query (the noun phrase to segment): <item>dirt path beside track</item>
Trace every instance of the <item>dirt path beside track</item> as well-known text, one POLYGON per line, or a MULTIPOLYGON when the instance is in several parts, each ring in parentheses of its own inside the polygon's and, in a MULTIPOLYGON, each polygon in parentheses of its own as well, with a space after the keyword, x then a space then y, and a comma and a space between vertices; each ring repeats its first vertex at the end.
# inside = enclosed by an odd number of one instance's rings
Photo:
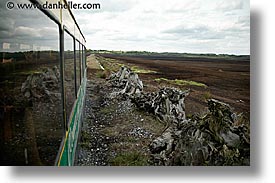
POLYGON ((109 97, 112 92, 120 90, 112 87, 106 80, 99 77, 101 72, 103 72, 97 64, 97 60, 93 57, 89 57, 88 64, 86 99, 84 115, 84 119, 81 131, 81 137, 78 145, 77 156, 75 164, 77 166, 94 166, 117 165, 148 165, 149 153, 148 144, 155 138, 160 135, 165 126, 153 116, 138 110, 130 101, 129 99, 110 99, 109 97))

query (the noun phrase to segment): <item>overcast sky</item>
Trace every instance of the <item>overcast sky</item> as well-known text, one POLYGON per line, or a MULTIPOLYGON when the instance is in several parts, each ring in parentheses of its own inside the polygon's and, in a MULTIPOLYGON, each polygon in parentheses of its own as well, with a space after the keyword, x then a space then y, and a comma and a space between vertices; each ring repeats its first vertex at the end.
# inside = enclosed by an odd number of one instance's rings
POLYGON ((139 50, 165 52, 167 51, 174 52, 211 53, 250 54, 250 11, 249 0, 152 0, 95 0, 91 1, 85 0, 78 1, 84 3, 90 2, 101 4, 101 10, 73 10, 76 18, 87 40, 87 47, 93 49, 124 50, 139 50))
MULTIPOLYGON (((250 13, 249 0, 150 0, 74 0, 74 2, 81 3, 101 3, 101 10, 73 10, 74 14, 87 41, 87 48, 94 49, 123 50, 151 51, 164 52, 212 53, 243 54, 250 54, 250 13)), ((0 1, 0 41, 1 45, 0 49, 4 49, 3 43, 5 43, 5 48, 8 48, 8 43, 16 42, 22 44, 40 45, 41 49, 46 46, 49 49, 58 49, 58 34, 57 25, 47 19, 47 17, 37 10, 8 10, 5 6, 7 0, 0 1)), ((18 49, 15 45, 14 49, 18 49)))
MULTIPOLYGON (((10 10, 6 8, 6 3, 10 0, 1 0, 0 3, 0 51, 6 51, 10 52, 19 51, 27 51, 32 50, 36 51, 41 50, 59 50, 59 33, 57 24, 51 20, 39 10, 35 9, 31 10, 20 10, 16 9, 10 10)), ((23 0, 12 0, 12 2, 27 2, 29 1, 23 0)))

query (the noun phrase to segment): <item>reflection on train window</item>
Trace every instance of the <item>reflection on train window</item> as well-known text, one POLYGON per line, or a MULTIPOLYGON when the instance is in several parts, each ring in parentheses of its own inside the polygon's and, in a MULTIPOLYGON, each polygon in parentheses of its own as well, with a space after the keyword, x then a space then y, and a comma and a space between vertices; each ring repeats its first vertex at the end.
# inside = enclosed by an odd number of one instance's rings
POLYGON ((83 73, 82 70, 83 72, 82 59, 82 50, 81 45, 82 44, 78 43, 79 49, 79 61, 80 69, 81 81, 83 77, 83 73))
POLYGON ((85 62, 85 68, 87 68, 87 52, 86 47, 84 47, 85 55, 84 54, 85 62))
POLYGON ((78 92, 81 81, 81 73, 80 58, 79 43, 78 41, 75 41, 75 46, 76 62, 76 80, 77 90, 78 92))
POLYGON ((0 39, 0 113, 0 145, 1 149, 0 160, 0 165, 54 165, 57 154, 59 149, 63 134, 60 70, 59 61, 59 35, 58 26, 40 11, 36 9, 30 10, 6 10, 5 6, 1 6, 0 13, 1 18, 0 39))
POLYGON ((80 44, 81 60, 81 69, 82 67, 81 73, 83 79, 84 76, 84 72, 83 61, 84 63, 83 55, 83 51, 82 44, 80 44))
POLYGON ((87 66, 86 61, 86 50, 84 46, 83 47, 83 51, 84 65, 85 70, 87 66))
POLYGON ((86 67, 85 61, 86 63, 85 59, 86 61, 85 56, 85 49, 83 45, 81 45, 82 51, 82 64, 83 72, 82 70, 84 76, 84 72, 86 67))
POLYGON ((76 96, 75 91, 75 81, 74 58, 74 50, 73 39, 65 30, 64 41, 64 85, 65 91, 66 111, 66 117, 68 123, 70 115, 76 96))

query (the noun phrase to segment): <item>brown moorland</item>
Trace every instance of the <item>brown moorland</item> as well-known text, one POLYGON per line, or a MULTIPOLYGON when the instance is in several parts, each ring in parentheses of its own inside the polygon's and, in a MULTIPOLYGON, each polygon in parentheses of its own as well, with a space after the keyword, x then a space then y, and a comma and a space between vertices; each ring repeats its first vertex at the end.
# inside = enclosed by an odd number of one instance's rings
POLYGON ((191 89, 190 95, 186 99, 186 110, 187 114, 202 113, 206 108, 206 99, 210 98, 214 98, 229 104, 236 112, 244 114, 248 119, 250 112, 250 61, 236 58, 236 59, 209 58, 197 57, 171 57, 141 56, 136 57, 134 56, 127 56, 111 54, 100 54, 99 56, 109 59, 114 59, 121 64, 127 65, 132 68, 139 68, 146 71, 153 71, 151 72, 142 72, 138 73, 145 86, 145 91, 156 91, 160 88, 170 86, 182 89, 191 89), (177 81, 187 81, 190 83, 183 84, 177 81))

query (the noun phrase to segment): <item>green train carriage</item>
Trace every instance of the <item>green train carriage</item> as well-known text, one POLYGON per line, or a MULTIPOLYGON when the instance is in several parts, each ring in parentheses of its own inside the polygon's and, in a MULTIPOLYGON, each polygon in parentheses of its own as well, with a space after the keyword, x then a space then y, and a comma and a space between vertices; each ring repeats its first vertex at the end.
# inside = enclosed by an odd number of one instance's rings
MULTIPOLYGON (((3 0, 1 3, 0 52, 1 56, 0 69, 0 142, 1 149, 0 154, 0 165, 46 165, 69 166, 73 165, 76 152, 77 145, 82 119, 85 95, 86 81, 86 54, 85 39, 70 9, 42 9, 44 8, 21 9, 15 8, 11 10, 7 7, 8 0, 3 0)), ((14 4, 19 3, 42 5, 47 1, 33 0, 18 0, 13 2, 14 4)), ((48 0, 47 3, 67 5, 67 0, 48 0)))

